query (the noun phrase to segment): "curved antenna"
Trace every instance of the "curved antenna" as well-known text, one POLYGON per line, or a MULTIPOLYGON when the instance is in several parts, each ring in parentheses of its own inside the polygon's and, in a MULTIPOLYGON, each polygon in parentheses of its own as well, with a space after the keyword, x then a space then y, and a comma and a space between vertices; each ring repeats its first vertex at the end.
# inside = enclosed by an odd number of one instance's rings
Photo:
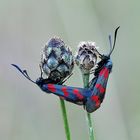
POLYGON ((116 28, 114 35, 114 39, 113 48, 112 45, 111 36, 109 34, 109 38, 110 46, 112 48, 108 56, 110 57, 110 56, 113 51, 115 47, 116 39, 118 30, 120 27, 120 26, 116 28))
POLYGON ((20 71, 18 72, 21 72, 24 77, 25 77, 30 81, 36 84, 36 82, 31 79, 28 74, 26 70, 21 70, 20 67, 14 64, 10 64, 13 66, 18 70, 20 71))

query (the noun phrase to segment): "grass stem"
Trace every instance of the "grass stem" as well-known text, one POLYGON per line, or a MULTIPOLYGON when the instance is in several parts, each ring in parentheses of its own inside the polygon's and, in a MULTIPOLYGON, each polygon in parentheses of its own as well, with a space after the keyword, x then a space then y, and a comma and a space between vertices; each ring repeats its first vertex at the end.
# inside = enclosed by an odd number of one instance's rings
POLYGON ((64 125, 65 132, 67 140, 71 140, 70 131, 67 117, 67 113, 64 100, 60 98, 60 102, 62 113, 64 125))
MULTIPOLYGON (((95 139, 93 131, 92 121, 90 113, 86 112, 86 118, 88 126, 89 132, 89 136, 90 140, 95 140, 95 139)), ((88 86, 89 82, 89 74, 83 74, 83 78, 84 88, 88 88, 89 84, 88 86)))

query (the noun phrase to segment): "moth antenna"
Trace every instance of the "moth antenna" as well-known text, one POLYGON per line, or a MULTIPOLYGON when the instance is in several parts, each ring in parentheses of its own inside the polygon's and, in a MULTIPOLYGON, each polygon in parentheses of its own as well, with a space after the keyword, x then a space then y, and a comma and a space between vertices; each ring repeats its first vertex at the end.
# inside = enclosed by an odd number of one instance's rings
POLYGON ((14 64, 10 64, 13 66, 21 73, 22 73, 22 75, 28 79, 30 81, 36 84, 36 82, 31 79, 28 74, 26 70, 21 70, 20 67, 14 64))
POLYGON ((113 51, 115 47, 117 35, 118 30, 120 27, 120 26, 116 28, 114 35, 114 39, 113 48, 112 45, 111 36, 109 34, 109 40, 111 48, 112 48, 108 56, 109 58, 110 56, 113 51))
POLYGON ((58 84, 62 84, 66 82, 73 74, 72 72, 68 77, 67 76, 65 80, 64 78, 64 81, 58 83, 58 84))
POLYGON ((109 35, 109 39, 110 51, 111 53, 112 47, 112 40, 111 35, 109 35))

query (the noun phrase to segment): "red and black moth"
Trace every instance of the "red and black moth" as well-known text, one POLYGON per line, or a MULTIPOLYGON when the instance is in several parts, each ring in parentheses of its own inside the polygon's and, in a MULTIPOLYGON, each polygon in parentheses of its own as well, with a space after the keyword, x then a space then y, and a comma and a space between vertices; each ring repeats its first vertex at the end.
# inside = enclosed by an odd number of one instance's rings
POLYGON ((112 47, 111 38, 111 36, 109 36, 109 38, 111 49, 108 55, 103 55, 99 53, 101 61, 99 62, 97 67, 94 72, 94 78, 90 81, 89 86, 89 88, 83 88, 67 86, 62 85, 63 83, 64 82, 58 83, 53 83, 55 82, 49 79, 43 79, 42 76, 35 81, 31 80, 26 71, 27 70, 21 70, 17 65, 13 64, 12 65, 18 69, 27 79, 34 83, 38 85, 41 89, 42 90, 47 93, 52 93, 62 98, 67 101, 74 103, 74 104, 83 105, 87 112, 91 113, 98 109, 103 101, 105 94, 108 80, 110 72, 111 72, 113 64, 112 63, 110 56, 114 49, 116 40, 117 32, 119 28, 119 26, 115 31, 114 38, 114 42, 112 47))

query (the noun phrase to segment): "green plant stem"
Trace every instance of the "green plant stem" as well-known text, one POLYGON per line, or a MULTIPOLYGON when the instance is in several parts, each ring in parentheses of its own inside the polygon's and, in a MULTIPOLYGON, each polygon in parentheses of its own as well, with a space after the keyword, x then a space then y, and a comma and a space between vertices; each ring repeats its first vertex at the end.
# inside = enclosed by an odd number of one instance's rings
MULTIPOLYGON (((86 113, 87 124, 88 122, 89 136, 90 140, 95 140, 93 130, 92 122, 90 113, 86 112, 87 114, 86 113)), ((88 82, 89 84, 89 74, 83 74, 83 78, 84 88, 88 88, 89 86, 88 82)))
POLYGON ((60 101, 62 113, 64 125, 65 131, 66 136, 67 140, 71 140, 70 133, 69 125, 68 122, 66 109, 64 100, 60 98, 60 101))

